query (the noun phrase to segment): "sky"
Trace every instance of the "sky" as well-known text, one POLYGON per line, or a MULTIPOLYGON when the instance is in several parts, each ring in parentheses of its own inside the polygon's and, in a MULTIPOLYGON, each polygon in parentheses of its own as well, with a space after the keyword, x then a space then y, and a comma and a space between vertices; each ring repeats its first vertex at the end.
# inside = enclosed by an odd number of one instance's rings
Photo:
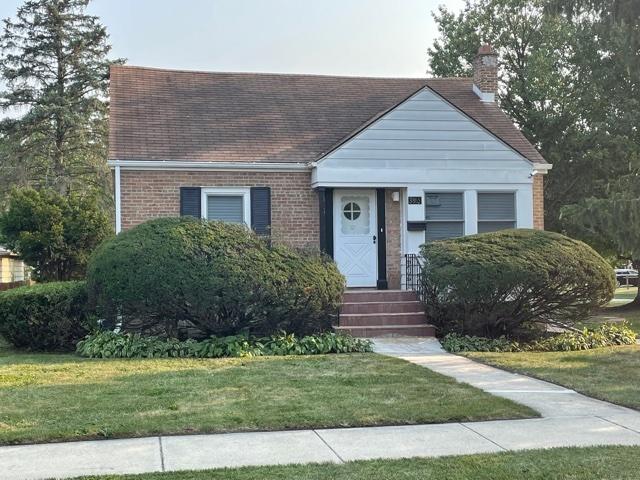
MULTIPOLYGON (((212 71, 299 73, 395 77, 424 77, 427 72, 427 49, 439 33, 430 13, 442 4, 456 11, 462 8, 464 0, 93 0, 88 11, 100 18, 110 34, 113 57, 127 58, 127 64, 155 67, 212 71)), ((13 17, 22 0, 0 0, 0 18, 13 17)))

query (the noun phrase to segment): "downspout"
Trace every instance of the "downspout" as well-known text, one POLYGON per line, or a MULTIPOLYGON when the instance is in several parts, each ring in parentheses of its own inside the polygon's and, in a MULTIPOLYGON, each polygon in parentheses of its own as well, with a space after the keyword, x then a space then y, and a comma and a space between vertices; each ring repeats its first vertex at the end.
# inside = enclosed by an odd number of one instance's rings
POLYGON ((115 230, 116 234, 121 233, 121 187, 120 166, 116 165, 114 168, 114 172, 115 196, 115 230))

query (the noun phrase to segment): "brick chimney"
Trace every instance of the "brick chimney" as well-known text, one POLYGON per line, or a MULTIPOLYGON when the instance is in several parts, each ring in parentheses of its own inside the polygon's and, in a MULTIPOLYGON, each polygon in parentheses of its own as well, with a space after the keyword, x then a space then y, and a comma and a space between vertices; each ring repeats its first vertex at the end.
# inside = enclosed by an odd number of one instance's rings
POLYGON ((494 102, 497 89, 498 55, 490 45, 486 44, 480 47, 476 56, 473 62, 473 90, 483 102, 494 102))

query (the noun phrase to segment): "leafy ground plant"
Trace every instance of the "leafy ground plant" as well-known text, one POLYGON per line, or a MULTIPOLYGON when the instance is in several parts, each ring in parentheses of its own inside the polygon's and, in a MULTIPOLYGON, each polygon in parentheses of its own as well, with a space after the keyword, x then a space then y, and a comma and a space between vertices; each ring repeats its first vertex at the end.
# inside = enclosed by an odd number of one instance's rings
POLYGON ((371 341, 332 332, 306 336, 300 338, 283 332, 263 338, 257 338, 242 334, 223 337, 211 337, 203 341, 168 339, 129 333, 116 333, 108 331, 91 334, 77 344, 77 353, 88 358, 164 358, 169 357, 194 358, 250 357, 266 355, 311 355, 335 353, 364 353, 373 351, 371 341))
POLYGON ((632 345, 636 343, 637 334, 627 323, 620 324, 602 324, 589 328, 585 328, 580 331, 569 331, 526 343, 521 343, 502 337, 495 339, 451 333, 446 335, 442 341, 443 348, 452 353, 465 352, 486 352, 561 351, 574 351, 624 345, 632 345))

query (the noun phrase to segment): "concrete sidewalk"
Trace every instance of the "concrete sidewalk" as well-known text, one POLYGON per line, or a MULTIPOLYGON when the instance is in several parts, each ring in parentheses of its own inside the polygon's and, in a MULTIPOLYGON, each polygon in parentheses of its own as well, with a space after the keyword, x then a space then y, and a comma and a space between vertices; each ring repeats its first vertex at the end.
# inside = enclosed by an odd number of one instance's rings
POLYGON ((0 478, 8 480, 63 478, 84 475, 155 472, 258 465, 322 462, 340 463, 354 460, 455 455, 565 446, 621 445, 640 445, 640 412, 595 400, 559 386, 493 368, 444 352, 434 339, 377 339, 376 351, 408 360, 495 394, 529 406, 541 412, 543 418, 520 420, 386 427, 378 427, 160 437, 0 447, 0 478))

